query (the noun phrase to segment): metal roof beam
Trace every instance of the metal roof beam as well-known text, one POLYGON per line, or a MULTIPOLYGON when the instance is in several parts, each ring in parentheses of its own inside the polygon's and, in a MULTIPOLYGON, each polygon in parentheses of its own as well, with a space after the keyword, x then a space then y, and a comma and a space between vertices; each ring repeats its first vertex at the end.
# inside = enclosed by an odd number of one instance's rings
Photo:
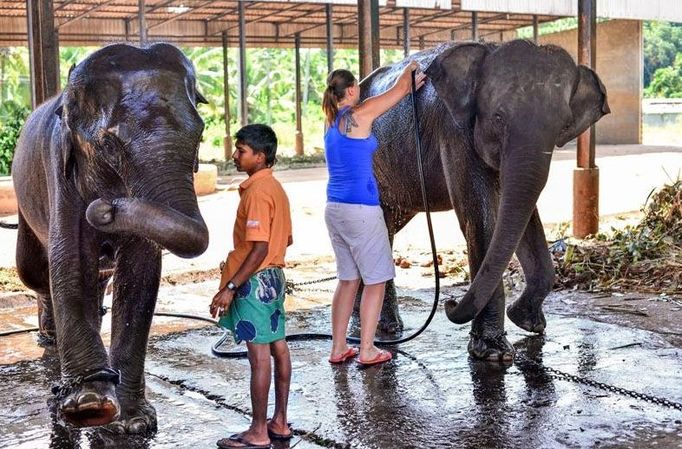
POLYGON ((55 28, 57 30, 66 25, 74 22, 91 13, 96 11, 109 4, 118 0, 108 0, 95 6, 81 13, 76 16, 65 21, 57 25, 55 28))

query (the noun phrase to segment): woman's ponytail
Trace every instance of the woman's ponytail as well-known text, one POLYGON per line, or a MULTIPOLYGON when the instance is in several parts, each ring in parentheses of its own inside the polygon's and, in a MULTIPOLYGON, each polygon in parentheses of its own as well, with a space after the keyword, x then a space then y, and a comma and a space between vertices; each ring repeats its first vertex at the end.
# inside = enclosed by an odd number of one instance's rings
POLYGON ((352 86, 356 81, 354 76, 350 71, 343 69, 333 70, 328 76, 327 81, 327 86, 324 92, 322 103, 322 108, 325 114, 326 126, 329 127, 333 125, 337 117, 338 111, 338 102, 344 98, 346 93, 346 89, 352 86))
POLYGON ((338 113, 338 109, 337 100, 335 95, 333 86, 327 86, 327 88, 325 89, 322 101, 322 108, 325 114, 326 119, 325 123, 326 127, 330 127, 334 122, 338 113))

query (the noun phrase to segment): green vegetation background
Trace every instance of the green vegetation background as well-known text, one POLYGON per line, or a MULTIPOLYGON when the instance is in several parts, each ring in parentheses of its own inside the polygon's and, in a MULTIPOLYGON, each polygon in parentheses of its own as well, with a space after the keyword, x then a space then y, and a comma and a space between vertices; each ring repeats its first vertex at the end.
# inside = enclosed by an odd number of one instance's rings
MULTIPOLYGON (((295 132, 294 78, 294 49, 266 49, 247 49, 247 74, 249 122, 269 123, 278 134, 282 155, 293 155, 295 132)), ((11 158, 21 125, 29 112, 30 92, 28 50, 22 47, 0 48, 0 175, 9 173, 11 158)), ((682 25, 663 22, 644 22, 644 97, 682 98, 682 25)), ((199 88, 210 104, 200 106, 200 112, 206 123, 206 129, 200 155, 203 160, 223 159, 223 137, 225 133, 223 87, 222 48, 194 48, 182 48, 197 68, 199 88)), ((301 49, 301 59, 303 112, 302 125, 307 155, 314 155, 322 152, 323 118, 321 107, 321 94, 324 89, 327 72, 326 50, 320 49, 301 49)), ((232 135, 238 128, 238 49, 229 49, 228 60, 231 130, 232 135)), ((62 85, 65 84, 69 68, 94 51, 95 47, 60 47, 60 68, 62 85)), ((356 50, 336 50, 334 64, 336 68, 347 68, 357 73, 358 55, 356 50)), ((576 27, 576 19, 564 19, 540 26, 542 34, 576 27)), ((402 50, 382 50, 381 64, 389 64, 402 59, 402 50)), ((528 37, 529 29, 518 30, 521 37, 528 37)))

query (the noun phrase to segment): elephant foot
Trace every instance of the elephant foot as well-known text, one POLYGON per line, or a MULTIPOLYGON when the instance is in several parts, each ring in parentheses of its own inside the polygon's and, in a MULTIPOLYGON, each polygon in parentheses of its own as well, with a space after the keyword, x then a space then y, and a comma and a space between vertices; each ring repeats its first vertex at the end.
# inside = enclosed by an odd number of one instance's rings
POLYGON ((509 342, 506 337, 506 332, 500 332, 494 335, 482 335, 471 331, 468 347, 468 351, 471 357, 476 359, 507 364, 513 363, 514 358, 516 351, 514 347, 509 342))
POLYGON ((129 400, 122 398, 120 399, 121 407, 121 413, 119 419, 107 426, 111 430, 120 434, 149 434, 157 431, 157 420, 155 408, 144 398, 137 400, 129 400))
POLYGON ((540 334, 544 333, 546 326, 546 320, 540 303, 535 307, 530 301, 519 298, 510 305, 507 309, 507 315, 510 320, 519 327, 529 332, 540 334))
POLYGON ((117 419, 119 415, 119 405, 115 392, 115 385, 118 381, 119 373, 107 368, 82 376, 64 379, 60 385, 53 387, 52 391, 56 395, 60 405, 59 410, 64 421, 76 427, 89 427, 106 425, 117 419))
POLYGON ((382 310, 378 324, 377 329, 378 333, 389 336, 393 335, 394 336, 401 333, 404 328, 402 319, 397 308, 394 310, 382 310))
POLYGON ((54 333, 44 332, 42 330, 37 333, 37 343, 39 347, 46 348, 51 348, 56 346, 56 336, 54 333))

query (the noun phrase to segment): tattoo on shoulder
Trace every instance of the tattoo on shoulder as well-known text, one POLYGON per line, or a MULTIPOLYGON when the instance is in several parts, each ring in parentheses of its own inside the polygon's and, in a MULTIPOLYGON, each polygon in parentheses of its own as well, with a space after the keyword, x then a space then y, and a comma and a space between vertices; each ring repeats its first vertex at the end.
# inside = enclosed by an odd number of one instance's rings
POLYGON ((353 112, 351 111, 345 115, 345 121, 344 134, 346 135, 350 133, 353 127, 357 128, 359 126, 355 120, 353 116, 353 112))

